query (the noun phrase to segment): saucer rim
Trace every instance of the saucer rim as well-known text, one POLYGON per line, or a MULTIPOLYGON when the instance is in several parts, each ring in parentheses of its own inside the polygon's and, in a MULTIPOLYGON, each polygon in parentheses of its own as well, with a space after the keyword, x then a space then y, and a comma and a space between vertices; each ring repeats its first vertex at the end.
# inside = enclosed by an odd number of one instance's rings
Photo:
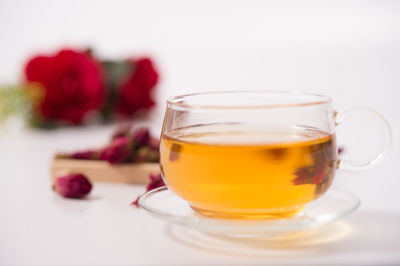
POLYGON ((140 196, 138 203, 140 207, 148 212, 155 217, 166 222, 175 224, 210 233, 218 233, 216 234, 235 236, 236 229, 240 228, 249 230, 248 235, 254 235, 258 232, 271 233, 279 233, 282 229, 274 231, 274 227, 281 228, 288 228, 288 232, 292 233, 302 231, 308 229, 313 229, 325 225, 348 215, 358 209, 362 202, 357 195, 345 189, 335 186, 331 186, 327 192, 322 196, 306 205, 305 209, 301 212, 306 215, 297 215, 292 217, 276 219, 252 220, 243 220, 221 219, 207 217, 197 216, 191 220, 191 218, 172 214, 167 211, 155 208, 150 208, 145 202, 145 200, 156 194, 164 192, 169 193, 188 204, 188 203, 177 195, 166 186, 163 186, 149 191, 140 196), (352 201, 342 210, 316 218, 307 216, 307 207, 313 204, 318 204, 318 201, 336 193, 346 195, 347 199, 352 201), (218 231, 217 228, 223 228, 223 232, 218 231), (292 225, 296 230, 291 229, 292 225))

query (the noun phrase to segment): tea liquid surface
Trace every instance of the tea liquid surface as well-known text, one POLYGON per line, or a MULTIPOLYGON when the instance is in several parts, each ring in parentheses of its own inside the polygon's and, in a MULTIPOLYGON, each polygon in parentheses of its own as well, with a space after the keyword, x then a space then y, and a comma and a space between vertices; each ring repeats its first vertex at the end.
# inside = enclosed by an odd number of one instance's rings
POLYGON ((249 215, 270 215, 278 217, 292 215, 302 209, 304 205, 323 194, 329 187, 332 181, 336 167, 337 153, 334 136, 310 127, 266 128, 246 128, 241 125, 204 125, 175 130, 162 137, 160 149, 163 175, 167 184, 177 195, 190 202, 194 209, 206 215, 213 216, 220 216, 225 212, 227 219, 231 216, 238 218, 249 215))

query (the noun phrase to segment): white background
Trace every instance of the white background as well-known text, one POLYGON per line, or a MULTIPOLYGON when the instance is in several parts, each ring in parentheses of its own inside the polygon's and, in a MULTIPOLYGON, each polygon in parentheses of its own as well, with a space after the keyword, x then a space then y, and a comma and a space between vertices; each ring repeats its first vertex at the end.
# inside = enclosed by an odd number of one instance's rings
MULTIPOLYGON (((220 90, 255 89, 308 91, 332 96, 336 108, 340 110, 354 106, 369 106, 385 116, 391 125, 393 133, 392 149, 385 161, 371 170, 359 173, 339 172, 335 183, 354 192, 362 199, 362 207, 347 223, 364 233, 321 246, 310 245, 287 249, 267 246, 261 256, 249 257, 217 251, 209 252, 174 240, 166 231, 163 224, 137 210, 132 210, 126 207, 144 188, 101 184, 97 185, 92 196, 94 200, 81 202, 62 200, 51 192, 48 169, 52 154, 58 150, 103 144, 112 128, 108 126, 91 127, 86 129, 68 129, 52 132, 18 131, 14 128, 3 130, 0 139, 0 265, 24 265, 65 263, 102 265, 185 264, 193 259, 200 264, 300 263, 309 264, 365 264, 400 263, 397 241, 400 236, 400 197, 398 191, 400 174, 400 147, 398 139, 400 127, 400 1, 119 1, 44 1, 0 0, 0 83, 16 83, 21 77, 24 62, 33 54, 53 52, 62 47, 92 47, 99 56, 115 59, 145 55, 154 56, 162 76, 157 95, 159 105, 152 115, 151 125, 157 135, 162 117, 165 99, 172 95, 203 90, 220 90)), ((339 137, 343 136, 349 154, 359 155, 376 149, 380 136, 374 133, 376 125, 365 121, 352 126, 348 123, 338 130, 339 137)))

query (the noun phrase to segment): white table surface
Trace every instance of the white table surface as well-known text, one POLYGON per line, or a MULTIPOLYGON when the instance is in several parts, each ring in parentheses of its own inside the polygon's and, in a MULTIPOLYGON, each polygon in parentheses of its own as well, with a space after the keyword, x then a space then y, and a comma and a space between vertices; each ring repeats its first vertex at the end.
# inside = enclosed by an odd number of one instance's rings
POLYGON ((358 173, 338 172, 335 185, 351 190, 361 198, 362 206, 350 216, 320 229, 308 235, 294 239, 277 241, 230 241, 226 239, 211 237, 195 231, 168 224, 151 216, 143 210, 131 207, 130 203, 144 190, 144 186, 139 186, 124 184, 96 183, 89 197, 84 200, 64 199, 52 191, 49 173, 49 166, 51 157, 55 151, 72 150, 83 146, 88 147, 104 143, 112 130, 112 126, 66 129, 47 132, 20 130, 12 125, 7 131, 3 130, 1 136, 0 211, 0 265, 295 265, 400 265, 400 217, 399 192, 400 180, 397 173, 393 174, 386 170, 397 167, 391 156, 379 166, 366 172, 358 173))
MULTIPOLYGON (((51 190, 49 167, 51 158, 56 151, 70 151, 84 147, 95 147, 104 143, 112 130, 112 126, 66 129, 47 132, 23 130, 11 121, 6 130, 0 127, 0 265, 220 265, 400 265, 400 143, 398 139, 400 128, 400 78, 400 1, 178 1, 94 1, 14 0, 0 2, 0 27, 1 43, 0 84, 15 83, 21 76, 22 67, 28 58, 37 53, 51 53, 64 46, 81 47, 92 46, 98 55, 104 58, 115 59, 148 54, 154 57, 162 75, 156 101, 161 104, 168 96, 202 90, 260 89, 306 91, 333 96, 335 108, 342 109, 354 106, 367 106, 379 111, 387 118, 393 129, 393 144, 391 153, 381 164, 365 172, 338 172, 334 185, 350 190, 361 198, 362 205, 353 215, 326 227, 305 238, 290 241, 228 242, 222 239, 215 239, 165 223, 150 216, 142 210, 130 207, 130 202, 144 191, 144 187, 120 184, 96 184, 87 200, 70 200, 61 198, 51 190)), ((354 133, 345 142, 349 157, 356 149, 362 154, 374 145, 374 126, 366 123, 357 127, 338 128, 338 139, 344 142, 346 128, 354 133)), ((155 125, 159 124, 164 109, 160 105, 155 125)))

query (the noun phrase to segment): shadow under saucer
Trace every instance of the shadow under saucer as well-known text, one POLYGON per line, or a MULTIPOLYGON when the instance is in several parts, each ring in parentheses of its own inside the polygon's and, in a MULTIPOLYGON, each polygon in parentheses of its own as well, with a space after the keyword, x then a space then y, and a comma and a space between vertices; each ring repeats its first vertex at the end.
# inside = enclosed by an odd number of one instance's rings
POLYGON ((294 258, 330 254, 362 251, 363 252, 377 252, 381 251, 388 252, 398 252, 398 248, 397 241, 400 237, 400 216, 395 214, 379 212, 358 212, 345 219, 334 222, 321 227, 278 237, 244 238, 239 238, 224 236, 202 232, 197 230, 185 227, 169 224, 166 228, 167 235, 175 241, 194 248, 212 252, 234 255, 268 258, 294 258))

